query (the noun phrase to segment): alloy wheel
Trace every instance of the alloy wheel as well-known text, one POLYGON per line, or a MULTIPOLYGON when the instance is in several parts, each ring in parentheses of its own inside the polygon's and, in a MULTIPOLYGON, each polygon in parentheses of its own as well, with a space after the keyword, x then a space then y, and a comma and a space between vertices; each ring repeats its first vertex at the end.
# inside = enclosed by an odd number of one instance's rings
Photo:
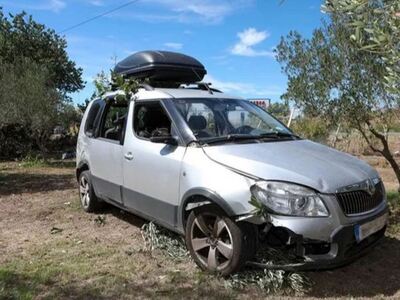
POLYGON ((83 207, 86 208, 89 206, 90 200, 90 188, 89 183, 86 177, 84 176, 82 176, 80 182, 80 194, 81 202, 83 207))
POLYGON ((230 262, 233 255, 233 242, 232 235, 225 221, 221 217, 211 214, 204 214, 206 213, 197 215, 191 227, 191 241, 194 252, 197 257, 206 268, 213 271, 218 271, 226 267, 230 262))

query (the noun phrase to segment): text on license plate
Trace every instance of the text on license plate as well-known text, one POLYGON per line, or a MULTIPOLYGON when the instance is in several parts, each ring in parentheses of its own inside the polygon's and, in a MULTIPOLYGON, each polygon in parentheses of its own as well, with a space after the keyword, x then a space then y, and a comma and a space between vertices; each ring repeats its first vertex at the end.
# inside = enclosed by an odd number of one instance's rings
POLYGON ((359 225, 360 224, 355 225, 354 230, 355 235, 357 242, 359 242, 376 232, 383 228, 386 225, 387 221, 387 214, 385 214, 369 222, 359 225))

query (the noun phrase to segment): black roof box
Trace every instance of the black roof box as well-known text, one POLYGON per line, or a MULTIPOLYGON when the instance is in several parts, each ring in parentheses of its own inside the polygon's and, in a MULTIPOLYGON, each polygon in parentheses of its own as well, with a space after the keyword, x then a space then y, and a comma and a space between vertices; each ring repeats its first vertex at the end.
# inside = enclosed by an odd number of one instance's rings
POLYGON ((194 83, 202 80, 207 72, 204 66, 199 61, 192 57, 179 53, 164 51, 142 51, 133 54, 118 63, 114 69, 115 73, 120 74, 126 77, 133 77, 138 79, 142 79, 146 78, 153 82, 164 82, 187 83, 194 83))

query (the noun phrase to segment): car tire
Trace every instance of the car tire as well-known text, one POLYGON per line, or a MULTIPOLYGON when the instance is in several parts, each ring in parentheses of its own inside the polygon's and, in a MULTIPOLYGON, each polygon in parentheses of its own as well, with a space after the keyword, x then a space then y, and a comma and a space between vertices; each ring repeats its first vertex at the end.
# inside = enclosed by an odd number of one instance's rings
POLYGON ((255 251, 256 243, 256 236, 251 234, 252 230, 250 230, 252 225, 248 223, 237 223, 227 216, 222 209, 214 205, 205 205, 191 211, 187 220, 185 232, 185 239, 187 247, 192 257, 196 263, 201 269, 226 276, 239 270, 255 251))
POLYGON ((82 207, 85 211, 90 213, 99 211, 102 207, 102 202, 98 199, 96 195, 92 184, 90 171, 84 171, 80 174, 79 179, 79 191, 80 199, 82 207))

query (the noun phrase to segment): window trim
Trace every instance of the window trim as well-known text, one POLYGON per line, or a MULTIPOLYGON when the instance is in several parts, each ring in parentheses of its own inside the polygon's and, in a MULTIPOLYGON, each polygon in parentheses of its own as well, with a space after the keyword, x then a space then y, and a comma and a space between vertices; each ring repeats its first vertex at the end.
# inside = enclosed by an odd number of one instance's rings
POLYGON ((88 110, 84 126, 84 134, 89 138, 96 138, 97 130, 98 132, 97 126, 98 128, 99 118, 101 117, 104 104, 101 98, 100 98, 93 100, 93 101, 88 110), (92 134, 90 135, 86 132, 88 132, 88 123, 89 119, 88 118, 92 110, 94 105, 99 105, 99 107, 95 117, 92 124, 92 134))

